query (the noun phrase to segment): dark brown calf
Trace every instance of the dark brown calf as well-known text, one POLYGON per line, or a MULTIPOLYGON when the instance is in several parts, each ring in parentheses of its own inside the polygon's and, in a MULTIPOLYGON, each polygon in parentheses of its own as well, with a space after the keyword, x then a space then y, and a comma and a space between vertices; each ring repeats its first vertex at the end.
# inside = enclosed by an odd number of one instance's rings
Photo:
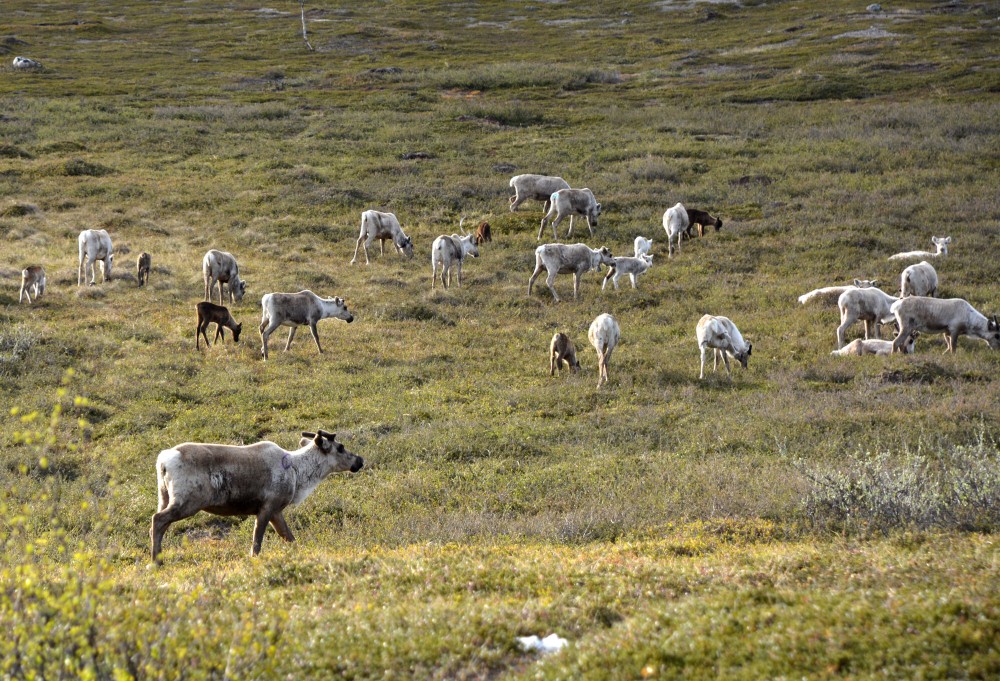
POLYGON ((138 257, 137 262, 137 272, 138 286, 142 286, 148 282, 151 269, 151 255, 143 251, 138 257))
POLYGON ((485 221, 478 225, 475 235, 475 244, 480 245, 486 242, 492 242, 491 225, 485 221))
POLYGON ((708 212, 689 208, 687 211, 689 219, 689 223, 685 233, 688 238, 693 238, 692 229, 697 225, 699 238, 703 236, 705 226, 714 226, 716 231, 721 230, 723 223, 721 219, 711 216, 708 212))
POLYGON ((568 336, 558 331, 553 337, 550 344, 550 376, 554 376, 557 367, 561 373, 564 361, 570 369, 571 373, 576 373, 580 367, 576 354, 575 346, 568 336))
POLYGON ((206 331, 210 323, 217 323, 217 329, 215 339, 219 340, 220 336, 224 342, 224 326, 233 331, 234 342, 238 342, 242 327, 242 323, 236 323, 227 307, 204 301, 197 304, 196 348, 200 348, 200 336, 205 336, 206 345, 211 346, 206 331))

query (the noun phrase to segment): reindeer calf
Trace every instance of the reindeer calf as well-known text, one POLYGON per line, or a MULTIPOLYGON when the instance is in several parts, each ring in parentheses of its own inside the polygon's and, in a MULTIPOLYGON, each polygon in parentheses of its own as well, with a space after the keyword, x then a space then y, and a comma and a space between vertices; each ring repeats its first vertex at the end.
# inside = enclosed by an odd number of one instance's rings
POLYGON ((556 332, 552 338, 550 345, 550 376, 554 376, 557 367, 561 373, 564 361, 569 368, 571 373, 575 373, 581 368, 577 358, 575 346, 568 336, 560 332, 556 332))
POLYGON ((38 265, 25 268, 22 272, 22 281, 19 299, 21 303, 26 296, 30 305, 32 303, 31 294, 33 290, 36 299, 45 292, 46 281, 46 277, 43 267, 38 265))
POLYGON ((138 286, 142 286, 148 282, 151 269, 151 255, 143 251, 138 257, 137 262, 137 272, 138 286))
POLYGON ((489 222, 483 221, 478 226, 475 233, 475 242, 477 246, 487 242, 492 242, 491 226, 489 222))
POLYGON ((215 337, 217 341, 221 338, 224 343, 224 327, 231 329, 233 333, 234 343, 238 343, 239 338, 242 328, 242 323, 236 323, 227 307, 204 301, 197 304, 196 348, 200 348, 200 336, 204 336, 207 346, 211 346, 206 331, 210 323, 217 323, 217 329, 215 337))

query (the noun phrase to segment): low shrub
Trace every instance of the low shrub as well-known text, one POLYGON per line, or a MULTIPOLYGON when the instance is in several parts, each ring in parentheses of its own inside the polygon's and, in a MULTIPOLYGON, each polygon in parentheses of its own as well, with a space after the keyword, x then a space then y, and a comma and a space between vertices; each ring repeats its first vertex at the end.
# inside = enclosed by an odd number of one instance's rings
POLYGON ((825 468, 799 461, 795 464, 811 483, 803 503, 808 520, 816 527, 863 533, 886 533, 899 529, 925 529, 936 528, 972 531, 995 531, 1000 528, 1000 449, 995 441, 989 440, 983 435, 976 444, 948 446, 933 450, 903 451, 900 455, 886 450, 860 452, 849 456, 845 467, 825 468))

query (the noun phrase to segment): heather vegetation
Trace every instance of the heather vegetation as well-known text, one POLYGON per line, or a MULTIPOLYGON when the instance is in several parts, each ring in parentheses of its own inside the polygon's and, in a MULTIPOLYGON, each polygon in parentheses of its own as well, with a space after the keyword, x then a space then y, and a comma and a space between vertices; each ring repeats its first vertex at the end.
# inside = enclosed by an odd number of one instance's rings
POLYGON ((996 62, 996 6, 924 2, 867 12, 863 2, 384 2, 306 5, 307 49, 297 2, 8 2, 0 26, 0 561, 0 677, 37 679, 504 678, 994 678, 999 674, 1000 354, 967 337, 947 356, 941 337, 921 336, 914 356, 833 358, 837 310, 795 299, 815 287, 876 278, 896 294, 902 266, 886 257, 951 235, 949 254, 936 260, 941 297, 962 297, 990 316, 1000 311, 995 254, 1000 222, 1000 75, 996 62), (335 476, 286 516, 299 541, 286 545, 269 529, 259 558, 247 557, 253 521, 200 514, 168 530, 161 568, 149 565, 149 520, 156 507, 155 454, 183 441, 296 445, 300 430, 328 429, 367 462, 361 473, 335 476), (626 256, 636 235, 653 237, 654 266, 632 287, 600 291, 600 274, 586 274, 575 302, 570 276, 557 277, 558 305, 543 284, 527 295, 542 204, 508 211, 509 178, 518 173, 556 174, 593 190, 604 211, 593 239, 579 220, 573 237, 626 256), (266 364, 259 356, 260 295, 302 289, 345 298, 355 322, 322 321, 323 355, 303 331, 287 353, 274 337, 266 364), (240 342, 194 348, 203 254, 212 247, 237 255, 248 296, 231 310, 244 327, 240 342), (699 379, 695 324, 704 313, 730 316, 754 349, 748 367, 699 379), (463 287, 431 290, 430 243, 457 230, 489 220, 495 239, 463 267, 463 287), (393 211, 416 246, 412 261, 374 247, 371 266, 350 265, 363 209, 393 211), (77 288, 77 234, 87 228, 109 230, 116 252, 111 282, 77 288), (668 260, 661 214, 678 200, 724 219, 668 260), (586 328, 605 311, 622 327, 607 386, 599 388, 586 328), (575 341, 584 370, 549 378, 547 344, 556 330, 575 341), (36 304, 17 304, 21 268, 44 264, 49 287, 36 304), (570 640, 569 648, 544 658, 518 649, 516 636, 554 632, 570 640), (152 254, 150 283, 137 287, 135 257, 152 254), (42 70, 13 70, 15 54, 39 60, 42 70))

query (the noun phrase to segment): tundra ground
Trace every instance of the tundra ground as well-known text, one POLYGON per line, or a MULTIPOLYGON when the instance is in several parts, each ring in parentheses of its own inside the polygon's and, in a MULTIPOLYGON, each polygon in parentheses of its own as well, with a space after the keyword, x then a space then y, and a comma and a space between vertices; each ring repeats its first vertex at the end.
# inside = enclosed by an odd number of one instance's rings
POLYGON ((871 13, 859 2, 385 3, 306 5, 307 49, 297 3, 35 3, 7 0, 0 32, 0 395, 0 605, 2 674, 15 678, 295 678, 336 673, 348 678, 900 678, 991 678, 1000 673, 997 531, 1000 527, 1000 355, 965 337, 949 356, 940 337, 920 337, 914 356, 834 358, 837 310, 795 300, 815 287, 876 278, 896 294, 902 267, 889 254, 931 247, 931 235, 953 237, 948 256, 936 260, 941 297, 963 297, 986 314, 1000 313, 996 245, 1000 230, 1000 116, 996 5, 918 3, 871 13), (287 517, 299 541, 287 546, 269 530, 259 559, 246 557, 253 521, 201 515, 170 528, 160 569, 148 566, 148 524, 157 504, 153 464, 158 450, 186 441, 296 444, 299 430, 329 429, 367 461, 362 473, 331 478, 287 517), (574 239, 627 256, 637 234, 654 238, 655 264, 634 289, 600 291, 601 274, 588 273, 574 302, 571 277, 557 276, 558 306, 544 285, 527 295, 542 204, 507 210, 511 175, 548 172, 593 190, 603 209, 594 239, 579 220, 574 239), (302 333, 287 354, 277 336, 264 364, 256 327, 263 293, 304 289, 345 298, 355 323, 321 322, 322 356, 302 333), (240 341, 194 349, 203 254, 212 247, 237 255, 248 296, 231 310, 245 328, 240 341), (699 379, 695 324, 705 312, 730 317, 754 348, 748 369, 699 379), (491 222, 494 240, 463 268, 463 287, 431 291, 430 243, 464 223, 491 222), (371 266, 350 265, 363 209, 392 210, 417 247, 412 261, 374 247, 371 266), (86 228, 108 229, 117 250, 112 282, 77 288, 76 235, 86 228), (724 219, 668 261, 661 214, 678 200, 724 219), (606 385, 596 390, 596 361, 585 331, 602 312, 613 313, 622 331, 606 385), (573 338, 584 370, 548 377, 548 342, 558 329, 573 338), (571 640, 569 649, 540 661, 516 648, 515 636, 553 632, 571 640), (21 268, 44 264, 49 289, 37 304, 17 305, 21 268), (153 256, 149 285, 137 287, 134 259, 144 250, 153 256), (35 58, 43 70, 14 71, 13 55, 35 58))

